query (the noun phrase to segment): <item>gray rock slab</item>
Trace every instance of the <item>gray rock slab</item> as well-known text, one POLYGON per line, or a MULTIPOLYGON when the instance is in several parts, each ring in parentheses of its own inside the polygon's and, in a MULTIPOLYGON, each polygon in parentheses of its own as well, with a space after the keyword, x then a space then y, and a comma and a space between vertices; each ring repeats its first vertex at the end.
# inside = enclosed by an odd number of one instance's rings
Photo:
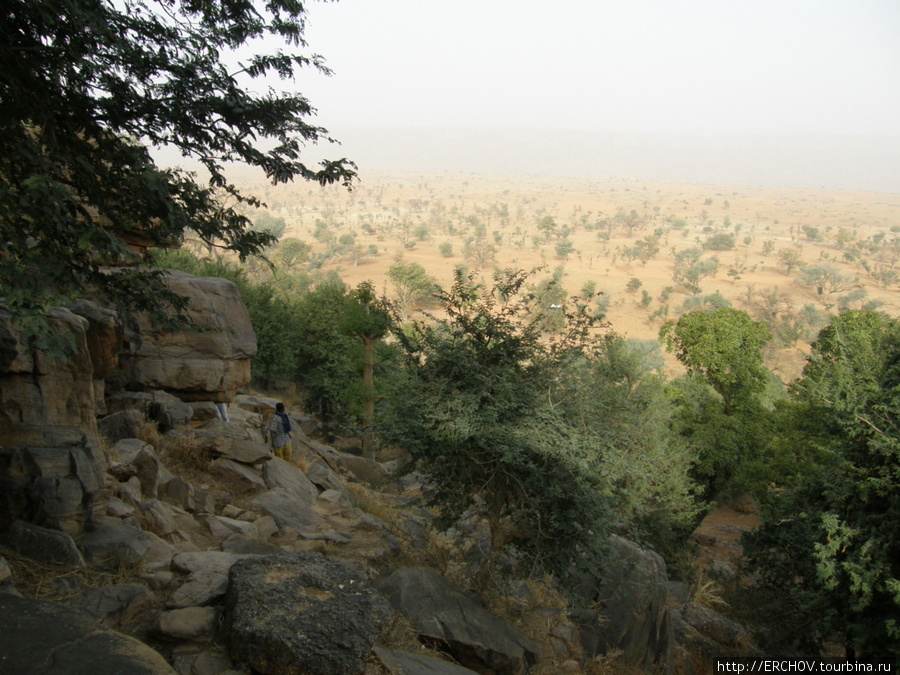
POLYGON ((135 509, 121 500, 115 497, 111 497, 107 509, 107 515, 111 517, 120 518, 124 518, 133 515, 135 511, 135 509))
POLYGON ((119 629, 127 625, 137 617, 151 609, 154 603, 154 596, 146 587, 136 584, 120 584, 87 590, 70 602, 68 606, 86 613, 99 621, 108 628, 119 629))
POLYGON ((347 498, 350 503, 354 504, 358 503, 358 499, 354 493, 350 490, 346 486, 338 474, 328 466, 324 460, 318 459, 311 463, 306 474, 307 478, 321 490, 323 491, 331 489, 340 492, 347 498))
POLYGON ((152 499, 157 497, 159 485, 163 474, 162 465, 155 451, 152 446, 137 439, 127 438, 117 442, 113 449, 121 462, 133 466, 141 486, 141 493, 145 499, 152 499))
POLYGON ((21 555, 36 561, 47 563, 57 563, 79 567, 83 567, 85 563, 82 555, 71 536, 61 531, 46 528, 20 520, 15 520, 8 530, 0 536, 0 543, 15 551, 21 555))
POLYGON ((527 671, 540 655, 540 647, 512 624, 488 612, 485 608, 444 578, 425 570, 412 568, 402 568, 376 580, 374 585, 390 602, 393 607, 407 617, 414 629, 422 636, 435 641, 448 651, 461 664, 481 672, 492 672, 498 675, 518 675, 527 671))
POLYGON ((254 464, 273 457, 271 447, 264 442, 260 434, 256 433, 243 438, 225 438, 217 450, 222 457, 247 464, 254 464))
POLYGON ((229 657, 212 646, 190 642, 176 646, 172 652, 172 661, 176 669, 180 674, 199 675, 246 675, 245 669, 235 670, 229 657))
POLYGON ((380 645, 375 645, 373 652, 389 675, 477 675, 476 671, 448 662, 413 653, 391 650, 380 645))
POLYGON ((20 598, 9 594, 0 594, 0 669, 3 673, 37 675, 97 675, 109 673, 127 673, 131 675, 174 675, 174 671, 159 653, 135 639, 101 626, 95 619, 77 610, 53 603, 20 598))
POLYGON ((175 532, 178 528, 175 521, 174 514, 170 506, 157 499, 147 499, 138 505, 144 518, 149 524, 149 528, 160 536, 164 537, 175 532))
POLYGON ((136 410, 124 410, 100 419, 97 423, 97 427, 99 434, 108 440, 113 443, 126 438, 135 438, 139 437, 144 423, 144 415, 140 412, 136 410))
POLYGON ((151 546, 150 536, 146 533, 123 523, 112 520, 102 525, 99 529, 81 536, 76 542, 84 557, 87 561, 107 569, 117 569, 121 566, 128 567, 138 565, 151 546))
POLYGON ((169 543, 151 532, 145 532, 149 542, 149 547, 141 561, 142 568, 146 571, 168 570, 171 566, 172 558, 180 552, 169 543))
POLYGON ((167 608, 176 609, 191 607, 199 607, 214 604, 220 600, 225 594, 228 586, 228 573, 215 570, 205 570, 191 573, 187 580, 171 595, 166 604, 167 608))
POLYGON ((183 573, 191 573, 207 569, 222 571, 226 573, 235 562, 243 557, 242 555, 218 551, 202 551, 204 552, 183 553, 176 555, 172 560, 172 566, 175 571, 183 573))
POLYGON ((314 532, 320 524, 319 516, 292 492, 284 488, 277 488, 263 493, 252 499, 249 503, 265 514, 272 517, 280 528, 289 527, 299 532, 314 532))
POLYGON ((229 570, 235 563, 247 555, 216 551, 177 554, 173 559, 172 566, 176 571, 189 573, 187 579, 169 598, 166 606, 171 609, 211 605, 219 601, 227 591, 229 570))
POLYGON ((254 490, 266 490, 266 485, 260 474, 255 471, 248 465, 225 458, 220 458, 215 460, 212 464, 214 470, 225 478, 230 481, 235 490, 242 493, 254 490))
POLYGON ((301 470, 290 463, 280 458, 274 457, 263 465, 262 478, 269 489, 282 488, 292 491, 301 501, 311 506, 318 497, 318 489, 301 470))
POLYGON ((258 531, 255 525, 251 522, 229 518, 222 516, 212 516, 206 520, 208 524, 213 519, 225 529, 229 537, 232 534, 240 534, 247 537, 258 538, 258 531))
POLYGON ((213 607, 189 607, 161 612, 154 621, 151 628, 152 632, 163 639, 206 642, 212 640, 219 611, 213 607))
POLYGON ((274 673, 315 673, 319 675, 351 675, 365 673, 367 659, 376 639, 392 616, 389 604, 371 589, 364 573, 347 562, 307 552, 297 552, 240 561, 232 566, 223 622, 225 638, 232 661, 249 665, 254 671, 274 673))

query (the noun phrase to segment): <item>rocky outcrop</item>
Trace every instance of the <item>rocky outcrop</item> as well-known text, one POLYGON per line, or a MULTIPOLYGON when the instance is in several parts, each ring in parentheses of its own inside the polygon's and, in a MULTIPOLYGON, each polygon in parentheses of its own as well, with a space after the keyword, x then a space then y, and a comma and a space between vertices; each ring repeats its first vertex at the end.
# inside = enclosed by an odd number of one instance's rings
POLYGON ((717 671, 717 661, 721 659, 734 659, 765 658, 765 654, 754 645, 750 635, 746 629, 709 608, 690 601, 672 612, 675 637, 684 651, 691 668, 696 675, 711 675, 717 671))
POLYGON ((480 604, 442 577, 423 569, 402 568, 374 581, 376 588, 387 597, 393 607, 407 618, 423 640, 449 652, 461 664, 476 671, 494 673, 498 675, 519 675, 526 672, 541 654, 541 648, 514 626, 490 613, 480 604))
POLYGON ((266 673, 315 673, 319 675, 351 675, 365 672, 365 662, 375 642, 391 617, 389 604, 370 588, 364 574, 346 562, 312 553, 298 552, 243 560, 231 567, 229 587, 225 602, 224 626, 229 653, 233 660, 247 664, 256 671, 266 673))
POLYGON ((54 332, 63 340, 70 340, 76 346, 76 352, 65 361, 29 347, 13 327, 8 313, 0 310, 0 331, 4 336, 0 375, 0 530, 19 519, 76 534, 94 515, 102 515, 107 497, 103 490, 103 475, 106 469, 106 461, 98 446, 92 364, 87 349, 86 332, 89 322, 67 310, 57 309, 50 312, 49 319, 54 332))
MULTIPOLYGON (((137 408, 119 404, 117 414, 101 420, 100 427, 111 443, 138 435, 144 416, 156 420, 163 431, 190 422, 191 408, 170 395, 175 392, 182 400, 231 401, 239 388, 249 381, 249 361, 256 351, 256 342, 248 314, 233 283, 220 279, 201 278, 173 272, 166 279, 171 288, 189 299, 188 315, 197 330, 167 333, 140 317, 135 327, 126 331, 114 313, 86 300, 75 303, 71 310, 56 308, 47 315, 54 334, 75 348, 65 360, 27 346, 13 325, 10 313, 0 307, 0 531, 19 519, 78 535, 90 519, 103 516, 108 496, 102 488, 107 459, 99 448, 97 415, 106 413, 105 394, 130 389, 149 398, 137 408)), ((236 453, 254 452, 263 456, 267 451, 260 438, 229 443, 236 453)))
POLYGON ((125 389, 140 391, 161 389, 177 396, 184 401, 231 402, 239 389, 250 379, 250 360, 256 353, 256 338, 246 308, 242 302, 237 288, 232 282, 217 278, 201 278, 178 272, 170 272, 164 281, 171 289, 188 300, 187 314, 198 331, 167 332, 144 317, 139 318, 136 330, 126 330, 120 362, 121 385, 125 389))
POLYGON ((0 447, 65 447, 85 444, 85 439, 95 439, 97 434, 94 400, 93 379, 94 368, 87 347, 88 321, 65 309, 57 308, 50 311, 48 318, 52 331, 64 342, 71 342, 75 349, 73 354, 64 360, 48 353, 31 348, 12 325, 10 314, 0 308, 0 330, 7 336, 0 361, 5 365, 0 370, 0 447))

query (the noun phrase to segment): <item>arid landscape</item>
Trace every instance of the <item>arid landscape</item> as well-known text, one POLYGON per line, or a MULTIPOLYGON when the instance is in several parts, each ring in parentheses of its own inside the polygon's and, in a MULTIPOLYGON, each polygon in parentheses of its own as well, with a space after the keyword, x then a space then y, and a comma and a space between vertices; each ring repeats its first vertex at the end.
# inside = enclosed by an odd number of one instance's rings
POLYGON ((394 263, 419 263, 438 284, 447 287, 458 264, 489 277, 493 268, 544 268, 534 276, 535 283, 562 269, 561 284, 571 297, 593 288, 612 330, 633 339, 654 340, 665 320, 724 299, 770 325, 775 336, 767 355, 768 365, 787 382, 799 373, 805 348, 829 315, 844 307, 877 307, 894 316, 900 313, 900 195, 866 192, 603 180, 393 172, 362 174, 353 191, 299 184, 274 187, 245 177, 240 183, 265 201, 269 215, 285 223, 281 242, 293 237, 311 245, 311 261, 295 261, 292 270, 319 274, 335 271, 350 287, 368 279, 391 299, 395 290, 385 274, 394 263))

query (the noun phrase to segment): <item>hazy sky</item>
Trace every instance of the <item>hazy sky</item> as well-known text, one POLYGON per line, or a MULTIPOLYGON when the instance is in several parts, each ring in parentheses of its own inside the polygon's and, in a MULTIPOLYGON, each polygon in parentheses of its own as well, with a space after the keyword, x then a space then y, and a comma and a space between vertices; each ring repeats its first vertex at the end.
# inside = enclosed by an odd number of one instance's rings
POLYGON ((324 56, 335 75, 327 79, 306 71, 296 85, 319 111, 314 121, 334 131, 355 127, 556 129, 677 134, 851 133, 900 135, 900 0, 352 0, 333 3, 310 2, 306 37, 311 50, 324 56))

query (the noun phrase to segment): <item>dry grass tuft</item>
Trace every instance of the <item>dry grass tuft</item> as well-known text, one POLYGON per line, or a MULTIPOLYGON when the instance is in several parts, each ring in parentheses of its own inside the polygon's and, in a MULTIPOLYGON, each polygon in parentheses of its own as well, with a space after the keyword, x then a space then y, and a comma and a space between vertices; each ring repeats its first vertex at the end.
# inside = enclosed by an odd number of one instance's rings
POLYGON ((390 622, 377 642, 388 649, 422 655, 433 659, 455 663, 449 655, 424 643, 420 640, 418 632, 414 629, 407 619, 397 612, 395 612, 390 622))
POLYGON ((310 467, 310 463, 305 451, 301 448, 293 451, 291 461, 293 465, 301 470, 304 474, 308 473, 310 467))
POLYGON ((711 609, 717 609, 726 608, 730 605, 723 599, 723 592, 719 585, 713 580, 705 579, 702 571, 698 577, 692 588, 691 598, 693 602, 711 609))
POLYGON ((358 500, 357 506, 364 511, 378 518, 387 525, 393 525, 398 519, 397 508, 392 499, 388 496, 370 489, 361 483, 349 482, 345 485, 357 496, 358 500))
POLYGON ((157 435, 156 443, 149 441, 155 448, 161 460, 169 469, 189 482, 191 478, 199 478, 209 470, 212 459, 208 449, 203 442, 199 439, 188 434, 168 434, 161 436, 157 435))
POLYGON ((639 668, 625 664, 622 660, 622 652, 618 650, 612 650, 605 654, 594 657, 583 664, 583 672, 586 675, 639 675, 644 672, 639 668))
POLYGON ((60 564, 44 563, 27 558, 8 548, 0 547, 0 553, 6 560, 10 568, 14 586, 24 597, 63 604, 67 603, 86 590, 109 585, 133 583, 142 583, 138 576, 138 567, 122 567, 113 572, 90 567, 76 567, 60 564))

